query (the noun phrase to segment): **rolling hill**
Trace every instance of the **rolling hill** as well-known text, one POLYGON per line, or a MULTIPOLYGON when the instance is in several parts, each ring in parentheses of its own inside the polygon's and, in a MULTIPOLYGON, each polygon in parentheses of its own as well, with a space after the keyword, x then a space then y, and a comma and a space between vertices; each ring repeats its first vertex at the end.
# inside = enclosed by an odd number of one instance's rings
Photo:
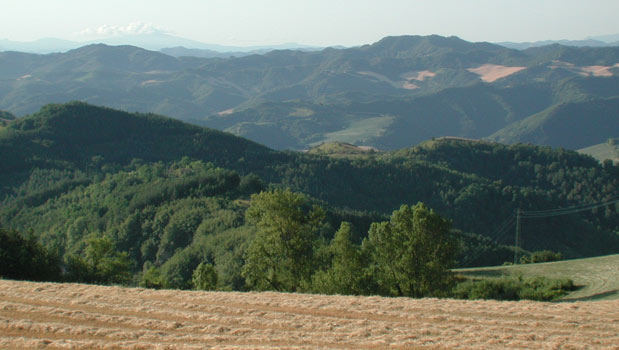
POLYGON ((103 107, 98 107, 79 102, 74 102, 61 105, 47 105, 37 113, 11 121, 4 130, 0 130, 0 146, 3 150, 3 160, 0 166, 4 177, 35 167, 55 167, 67 165, 82 166, 92 161, 93 157, 98 157, 102 162, 125 164, 136 158, 149 162, 177 160, 185 156, 201 159, 223 165, 253 153, 264 153, 265 156, 273 152, 265 147, 250 141, 222 132, 195 126, 172 119, 150 114, 132 114, 103 107))
POLYGON ((19 116, 34 112, 47 103, 61 103, 76 100, 132 111, 160 113, 202 125, 229 131, 279 149, 307 149, 324 141, 339 141, 387 149, 409 147, 432 137, 455 136, 474 138, 486 137, 513 123, 559 104, 617 96, 618 47, 582 48, 553 45, 519 51, 488 43, 471 43, 455 37, 433 36, 387 37, 373 44, 344 49, 329 48, 319 51, 276 50, 260 55, 220 58, 175 57, 130 46, 91 45, 59 54, 36 55, 13 52, 0 52, 0 108, 19 116), (295 108, 305 108, 315 112, 310 116, 296 115, 295 108))
MULTIPOLYGON (((503 87, 484 84, 476 84, 468 87, 448 88, 432 94, 407 98, 386 98, 382 100, 334 104, 315 104, 301 101, 271 102, 236 112, 230 111, 211 116, 195 122, 201 125, 227 131, 254 140, 276 149, 307 149, 324 142, 338 141, 385 150, 393 150, 412 146, 434 137, 449 136, 479 139, 489 137, 496 140, 493 134, 512 134, 528 117, 565 104, 566 100, 581 101, 595 99, 599 96, 615 96, 619 94, 619 86, 615 78, 577 78, 553 83, 534 83, 503 87), (593 90, 598 85, 602 91, 593 90)), ((602 123, 600 112, 591 119, 581 118, 577 129, 604 128, 604 132, 594 140, 605 141, 605 135, 619 132, 611 105, 603 115, 609 122, 602 123)), ((582 136, 567 133, 566 138, 571 137, 576 142, 584 143, 592 141, 582 136)), ((551 145, 546 138, 539 138, 535 144, 551 145)), ((556 134, 561 133, 561 124, 549 126, 549 132, 553 132, 552 126, 557 128, 556 134)), ((503 142, 514 143, 522 140, 504 138, 503 142)), ((538 124, 528 123, 534 131, 538 124)), ((599 109, 604 109, 603 102, 599 102, 599 109)))
MULTIPOLYGON (((199 127, 161 116, 129 113, 77 102, 63 105, 49 105, 32 115, 10 121, 0 132, 1 199, 0 222, 4 228, 27 232, 31 229, 45 246, 67 259, 80 251, 93 235, 108 237, 132 260, 135 279, 154 265, 179 288, 185 288, 195 266, 204 259, 212 259, 223 276, 221 280, 228 288, 243 289, 239 265, 255 229, 243 220, 249 195, 267 188, 287 188, 307 194, 313 202, 325 208, 329 227, 338 227, 343 220, 353 224, 352 240, 358 244, 366 237, 371 223, 381 221, 402 205, 423 202, 451 221, 464 249, 458 259, 461 266, 498 264, 510 259, 512 252, 514 213, 517 207, 529 211, 554 209, 614 200, 619 184, 617 169, 571 151, 524 145, 511 146, 481 141, 453 138, 441 138, 425 142, 416 147, 390 152, 351 153, 357 147, 324 145, 309 153, 279 152, 227 133, 199 127)), ((545 249, 558 251, 571 258, 617 253, 617 207, 610 207, 563 217, 522 220, 522 238, 524 253, 545 249)), ((332 237, 334 230, 325 229, 325 240, 332 237)))
POLYGON ((521 121, 512 124, 489 136, 489 140, 505 143, 527 143, 548 145, 554 147, 562 147, 576 150, 595 144, 601 143, 616 136, 619 129, 619 119, 617 114, 619 110, 619 97, 609 99, 572 103, 560 104, 533 115, 521 121))

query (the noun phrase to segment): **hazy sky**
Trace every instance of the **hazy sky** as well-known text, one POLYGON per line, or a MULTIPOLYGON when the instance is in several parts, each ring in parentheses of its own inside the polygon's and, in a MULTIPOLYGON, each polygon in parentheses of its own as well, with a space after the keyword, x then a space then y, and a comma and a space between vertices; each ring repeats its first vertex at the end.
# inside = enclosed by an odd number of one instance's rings
POLYGON ((448 36, 455 35, 470 41, 533 41, 551 39, 583 39, 589 36, 619 33, 619 0, 381 0, 317 0, 305 1, 283 0, 14 0, 1 0, 0 25, 0 39, 28 41, 46 37, 54 37, 73 40, 87 40, 120 33, 146 32, 156 30, 166 31, 175 35, 208 43, 231 45, 256 45, 292 42, 321 46, 336 45, 350 46, 375 42, 384 36, 411 34, 423 35, 436 34, 448 36))

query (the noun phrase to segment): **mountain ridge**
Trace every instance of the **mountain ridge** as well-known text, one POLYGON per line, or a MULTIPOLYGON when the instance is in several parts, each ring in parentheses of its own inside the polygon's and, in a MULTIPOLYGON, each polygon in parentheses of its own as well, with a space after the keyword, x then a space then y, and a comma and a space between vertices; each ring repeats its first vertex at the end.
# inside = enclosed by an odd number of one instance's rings
POLYGON ((553 104, 618 96, 616 80, 619 75, 619 48, 577 48, 554 45, 520 51, 489 43, 471 43, 456 37, 435 36, 386 37, 374 44, 345 49, 328 48, 320 51, 275 50, 265 54, 226 58, 175 57, 130 46, 91 45, 60 54, 36 55, 8 52, 0 53, 0 108, 19 116, 34 112, 46 103, 78 100, 125 110, 164 114, 197 124, 225 129, 261 142, 281 134, 281 142, 268 144, 278 148, 306 149, 322 141, 375 142, 366 145, 387 149, 411 146, 428 138, 448 135, 477 138, 486 137, 505 126, 499 120, 528 117, 514 112, 524 108, 509 101, 515 98, 502 96, 495 99, 474 96, 480 85, 519 93, 526 103, 535 107, 529 114, 537 113, 553 104), (312 105, 328 114, 316 114, 303 121, 297 116, 272 116, 256 125, 256 112, 262 104, 289 104, 295 101, 312 105), (405 143, 380 140, 383 130, 388 133, 391 126, 405 134, 407 130, 421 135, 405 143), (434 105, 424 104, 421 110, 397 111, 398 107, 421 99, 437 101, 434 105), (496 129, 476 133, 484 124, 483 119, 496 129), (437 118, 445 118, 444 128, 431 126, 437 118), (234 125, 218 126, 242 115, 249 119, 238 119, 234 125), (296 123, 297 130, 290 130, 287 125, 296 123), (357 108, 352 115, 347 107, 357 108))
POLYGON ((169 118, 151 114, 133 114, 104 107, 98 107, 79 102, 73 102, 61 105, 53 104, 44 107, 38 113, 10 121, 5 129, 0 129, 0 145, 6 152, 0 169, 4 172, 18 172, 37 166, 47 167, 65 163, 69 158, 80 164, 91 162, 93 157, 103 158, 107 162, 126 164, 133 159, 138 158, 148 161, 167 161, 186 156, 202 159, 224 165, 249 154, 258 153, 268 156, 272 151, 255 143, 223 132, 200 127, 169 118), (20 157, 19 153, 29 153, 29 157, 20 157))
POLYGON ((129 34, 82 41, 70 40, 55 38, 44 38, 31 41, 14 41, 6 39, 0 39, 0 51, 19 51, 38 54, 45 54, 63 52, 81 47, 82 46, 100 43, 110 45, 127 45, 140 47, 146 49, 155 51, 173 47, 183 46, 191 49, 206 50, 210 50, 221 53, 230 52, 245 52, 261 50, 268 50, 298 48, 313 48, 313 46, 294 43, 286 43, 275 45, 234 46, 228 45, 211 44, 189 39, 166 33, 157 32, 153 33, 129 34))

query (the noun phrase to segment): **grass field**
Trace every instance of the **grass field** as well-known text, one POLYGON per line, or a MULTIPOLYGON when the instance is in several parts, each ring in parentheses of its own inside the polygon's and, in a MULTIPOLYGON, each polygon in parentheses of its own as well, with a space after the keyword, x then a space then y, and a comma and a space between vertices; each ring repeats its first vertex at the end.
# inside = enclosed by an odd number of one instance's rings
POLYGON ((612 349, 619 350, 619 300, 564 303, 469 301, 442 299, 424 299, 330 296, 299 294, 267 293, 206 292, 167 290, 158 291, 145 289, 67 284, 37 283, 0 280, 0 349, 295 349, 612 349))
POLYGON ((607 143, 600 144, 578 150, 579 153, 590 155, 600 161, 604 161, 606 159, 610 159, 615 163, 619 163, 619 148, 615 145, 611 145, 607 143))
POLYGON ((561 261, 548 263, 531 264, 508 266, 462 269, 454 270, 460 274, 469 277, 481 278, 492 277, 500 277, 505 275, 539 276, 554 278, 570 278, 580 288, 570 293, 560 300, 619 300, 619 254, 592 258, 561 261))
POLYGON ((369 140, 376 138, 382 135, 388 126, 392 123, 395 118, 393 116, 386 115, 369 117, 352 121, 347 128, 334 132, 324 134, 324 139, 311 144, 312 147, 318 146, 322 143, 337 142, 343 142, 353 144, 367 144, 369 140))

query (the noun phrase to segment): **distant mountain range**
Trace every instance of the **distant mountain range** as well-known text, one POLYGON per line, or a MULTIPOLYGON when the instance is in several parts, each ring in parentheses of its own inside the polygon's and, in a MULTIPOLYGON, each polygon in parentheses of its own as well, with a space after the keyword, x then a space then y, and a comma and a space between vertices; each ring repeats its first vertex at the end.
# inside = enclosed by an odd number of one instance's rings
POLYGON ((533 47, 539 47, 551 45, 558 44, 566 46, 583 47, 606 47, 619 46, 619 40, 612 42, 608 42, 599 40, 589 39, 584 40, 549 40, 533 42, 500 42, 496 44, 510 48, 522 50, 527 49, 533 47))
MULTIPOLYGON (((162 32, 152 32, 154 33, 130 34, 119 35, 92 40, 78 41, 53 38, 44 38, 32 41, 13 41, 6 39, 0 39, 0 51, 12 51, 42 54, 64 52, 88 45, 95 44, 104 44, 113 46, 126 45, 134 46, 154 51, 160 51, 176 57, 182 56, 203 57, 222 57, 226 58, 232 56, 238 57, 250 54, 262 54, 275 50, 319 50, 325 48, 295 43, 287 43, 275 45, 234 46, 205 43, 162 32)), ((519 50, 556 44, 579 47, 600 47, 619 46, 619 34, 590 37, 583 40, 548 40, 532 42, 500 42, 495 44, 519 50)), ((334 48, 344 48, 342 45, 334 48)))
MULTIPOLYGON (((276 45, 232 46, 205 43, 172 35, 166 33, 156 32, 154 33, 138 34, 128 35, 128 34, 109 37, 94 40, 80 41, 75 41, 53 38, 45 38, 28 42, 13 41, 5 39, 0 39, 0 51, 13 51, 42 54, 64 52, 88 45, 95 44, 103 44, 116 46, 121 45, 129 45, 155 51, 170 48, 178 48, 180 47, 190 49, 189 53, 198 53, 198 57, 213 57, 211 56, 204 56, 204 50, 220 53, 228 53, 240 54, 250 52, 266 52, 278 49, 317 49, 316 47, 294 43, 288 43, 276 45)), ((226 57, 232 56, 229 54, 226 57)))
POLYGON ((519 50, 488 43, 471 43, 458 38, 432 35, 388 37, 373 44, 352 48, 329 48, 321 50, 280 50, 240 57, 192 58, 186 49, 178 48, 171 55, 130 46, 89 45, 63 53, 41 55, 13 52, 0 52, 0 108, 19 116, 34 112, 47 103, 80 100, 130 111, 161 113, 197 124, 227 131, 279 149, 308 149, 323 142, 340 141, 383 149, 408 147, 433 137, 452 136, 478 139, 487 137, 504 142, 532 142, 575 149, 602 142, 619 134, 617 113, 606 105, 619 95, 619 47, 575 47, 556 44, 519 50), (597 123, 604 132, 586 139, 578 131, 588 129, 587 123, 597 123), (554 144, 553 131, 547 129, 567 122, 570 117, 571 126, 560 129, 564 136, 554 144), (574 113, 586 113, 586 119, 580 115, 573 118, 574 113), (522 134, 526 129, 526 135, 547 135, 533 138, 522 134))
POLYGON ((539 47, 557 44, 565 46, 584 47, 606 47, 619 46, 619 34, 612 35, 606 35, 589 37, 583 40, 547 40, 531 42, 500 42, 496 44, 515 49, 523 50, 534 47, 539 47))

